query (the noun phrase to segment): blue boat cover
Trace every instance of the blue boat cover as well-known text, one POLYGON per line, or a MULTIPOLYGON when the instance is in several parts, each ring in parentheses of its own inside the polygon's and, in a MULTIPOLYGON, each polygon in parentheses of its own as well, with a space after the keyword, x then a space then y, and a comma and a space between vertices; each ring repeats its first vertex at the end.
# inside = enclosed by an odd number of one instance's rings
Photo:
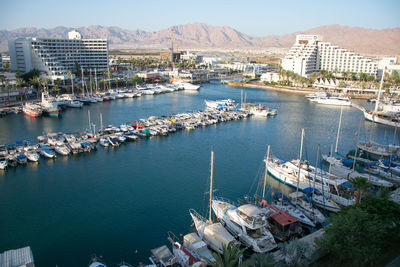
POLYGON ((353 164, 354 160, 352 159, 342 159, 342 161, 343 165, 347 167, 351 167, 353 164))
POLYGON ((312 193, 314 190, 314 188, 310 187, 306 187, 308 188, 304 188, 303 191, 308 194, 312 193))
POLYGON ((86 145, 90 145, 90 143, 85 141, 86 142, 81 142, 81 145, 88 146, 86 145))
POLYGON ((354 185, 349 181, 346 182, 342 184, 342 185, 349 189, 353 190, 355 188, 351 187, 354 185))
POLYGON ((16 144, 19 145, 23 145, 23 141, 16 141, 16 144))

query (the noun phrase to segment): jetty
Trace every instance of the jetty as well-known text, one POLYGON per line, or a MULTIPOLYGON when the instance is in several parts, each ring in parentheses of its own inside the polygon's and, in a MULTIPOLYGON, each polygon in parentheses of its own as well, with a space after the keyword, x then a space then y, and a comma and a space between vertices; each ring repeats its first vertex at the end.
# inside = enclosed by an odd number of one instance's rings
POLYGON ((96 149, 98 145, 105 147, 117 147, 126 141, 134 141, 143 138, 147 138, 155 136, 166 136, 180 130, 185 130, 189 131, 200 127, 204 127, 225 122, 244 119, 251 115, 248 111, 236 110, 211 109, 209 108, 203 111, 199 111, 188 113, 181 113, 170 116, 164 116, 160 117, 152 116, 146 119, 141 119, 118 126, 110 125, 103 127, 101 114, 100 117, 101 125, 98 131, 95 130, 95 126, 90 121, 90 113, 88 113, 89 121, 88 129, 84 131, 76 133, 48 133, 37 137, 37 142, 27 139, 23 141, 18 141, 14 144, 4 145, 0 145, 0 161, 3 165, 3 169, 17 166, 24 165, 29 161, 39 161, 39 155, 46 158, 56 158, 57 154, 60 156, 67 156, 71 154, 77 154, 85 152, 90 152, 96 149))

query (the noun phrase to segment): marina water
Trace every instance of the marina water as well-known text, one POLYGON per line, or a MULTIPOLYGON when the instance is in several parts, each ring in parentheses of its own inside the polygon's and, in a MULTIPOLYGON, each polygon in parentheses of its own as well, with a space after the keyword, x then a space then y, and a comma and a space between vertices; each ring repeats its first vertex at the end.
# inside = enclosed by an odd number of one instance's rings
MULTIPOLYGON (((92 253, 101 255, 106 263, 111 264, 124 260, 135 265, 140 262, 146 262, 151 249, 167 243, 167 232, 171 231, 178 235, 194 230, 188 210, 192 207, 205 215, 207 211, 207 191, 209 176, 210 149, 215 151, 214 175, 216 194, 234 200, 253 194, 264 170, 263 159, 266 154, 267 143, 271 145, 272 154, 287 161, 299 156, 301 128, 305 128, 305 149, 304 158, 315 164, 317 144, 321 144, 321 151, 328 154, 331 144, 335 144, 340 111, 340 107, 317 105, 306 100, 304 96, 257 89, 232 88, 215 83, 205 84, 198 92, 176 92, 169 94, 141 97, 137 99, 123 99, 85 106, 81 109, 67 109, 60 119, 48 118, 33 119, 21 114, 10 115, 0 119, 0 144, 7 144, 28 138, 33 139, 45 132, 81 132, 88 128, 88 109, 97 130, 100 126, 100 112, 103 117, 103 124, 119 124, 153 116, 171 115, 175 113, 204 110, 204 101, 230 98, 240 103, 242 89, 248 102, 259 103, 278 109, 278 116, 266 119, 256 118, 227 122, 191 131, 179 131, 168 136, 159 136, 124 144, 117 148, 101 148, 89 154, 72 155, 68 157, 59 156, 54 160, 41 159, 39 163, 0 171, 0 251, 31 245, 37 266, 86 266, 92 253)), ((346 106, 343 110, 342 128, 339 143, 339 152, 345 153, 354 147, 355 140, 373 140, 384 143, 392 143, 395 129, 363 121, 361 111, 346 106)), ((291 189, 269 177, 268 194, 278 191, 288 193, 291 189)))

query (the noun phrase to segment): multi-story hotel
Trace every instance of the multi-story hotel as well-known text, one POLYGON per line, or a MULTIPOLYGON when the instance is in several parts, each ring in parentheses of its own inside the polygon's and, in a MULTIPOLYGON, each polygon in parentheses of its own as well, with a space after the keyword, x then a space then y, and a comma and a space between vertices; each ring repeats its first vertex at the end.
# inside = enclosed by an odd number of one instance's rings
POLYGON ((323 70, 340 73, 348 71, 356 73, 362 72, 372 75, 376 75, 378 70, 378 63, 372 60, 348 51, 335 46, 328 42, 322 42, 322 37, 317 35, 296 35, 296 42, 289 52, 282 61, 282 68, 286 70, 290 70, 307 78, 312 72, 319 72, 323 70))
POLYGON ((83 39, 79 32, 74 30, 68 33, 68 39, 34 38, 20 38, 9 41, 9 49, 11 65, 11 70, 25 73, 35 69, 45 72, 50 78, 54 79, 58 78, 65 79, 68 71, 73 70, 78 63, 84 70, 97 69, 99 72, 108 68, 108 41, 105 39, 83 39))

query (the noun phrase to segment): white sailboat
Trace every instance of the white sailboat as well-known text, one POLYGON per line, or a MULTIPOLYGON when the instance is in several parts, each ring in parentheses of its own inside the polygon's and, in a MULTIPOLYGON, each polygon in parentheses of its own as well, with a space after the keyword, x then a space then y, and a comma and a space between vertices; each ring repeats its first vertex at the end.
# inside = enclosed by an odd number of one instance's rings
POLYGON ((194 210, 190 208, 189 212, 193 220, 198 234, 201 239, 209 246, 215 251, 222 254, 223 248, 232 245, 237 245, 237 242, 233 236, 223 227, 221 223, 212 223, 212 203, 213 181, 213 157, 214 153, 211 150, 211 166, 210 185, 209 216, 208 220, 203 217, 194 210))
POLYGON ((376 100, 374 111, 364 109, 362 110, 364 115, 365 119, 373 122, 396 127, 400 126, 400 118, 398 114, 399 113, 378 112, 378 108, 380 104, 381 93, 383 84, 385 71, 383 71, 383 72, 380 84, 380 89, 379 87, 377 102, 376 100))

